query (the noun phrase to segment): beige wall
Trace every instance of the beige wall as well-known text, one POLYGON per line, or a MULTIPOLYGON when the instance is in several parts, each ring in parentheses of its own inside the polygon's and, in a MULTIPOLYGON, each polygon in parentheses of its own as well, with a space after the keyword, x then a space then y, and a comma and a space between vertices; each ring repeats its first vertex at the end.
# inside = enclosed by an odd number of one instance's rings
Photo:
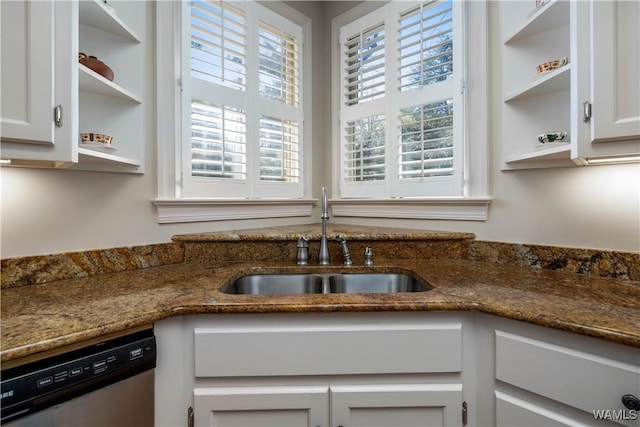
MULTIPOLYGON (((331 222, 352 223, 473 232, 483 240, 634 251, 640 251, 640 165, 626 165, 501 172, 499 147, 501 131, 500 42, 497 24, 491 24, 490 134, 491 150, 490 178, 492 201, 487 222, 330 218, 331 222)), ((156 176, 154 142, 155 124, 151 108, 147 120, 148 145, 146 173, 142 176, 56 170, 1 168, 1 258, 152 243, 168 242, 173 234, 263 226, 320 222, 318 210, 309 218, 238 221, 223 221, 159 226, 151 199, 155 196, 156 176)), ((346 7, 345 2, 323 2, 324 6, 311 2, 292 2, 294 6, 315 18, 313 39, 314 69, 314 95, 313 158, 324 161, 314 161, 313 186, 316 197, 322 183, 330 184, 331 175, 329 166, 330 126, 330 63, 327 59, 330 53, 328 28, 330 16, 346 7)), ((490 2, 490 19, 496 23, 498 2, 490 2)), ((145 90, 151 95, 154 90, 154 80, 149 78, 145 90)), ((153 58, 151 53, 147 59, 149 70, 153 70, 153 58)), ((147 105, 156 105, 152 96, 147 105)))

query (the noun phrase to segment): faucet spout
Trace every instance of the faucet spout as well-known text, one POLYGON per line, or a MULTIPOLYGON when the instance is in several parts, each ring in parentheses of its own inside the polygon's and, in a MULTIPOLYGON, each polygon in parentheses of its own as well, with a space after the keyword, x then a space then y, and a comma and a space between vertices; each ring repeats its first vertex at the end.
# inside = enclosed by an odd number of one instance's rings
POLYGON ((327 220, 329 219, 328 206, 327 191, 327 187, 323 185, 322 190, 322 212, 321 216, 322 224, 322 229, 318 261, 320 265, 329 265, 329 256, 327 236, 326 227, 327 220))

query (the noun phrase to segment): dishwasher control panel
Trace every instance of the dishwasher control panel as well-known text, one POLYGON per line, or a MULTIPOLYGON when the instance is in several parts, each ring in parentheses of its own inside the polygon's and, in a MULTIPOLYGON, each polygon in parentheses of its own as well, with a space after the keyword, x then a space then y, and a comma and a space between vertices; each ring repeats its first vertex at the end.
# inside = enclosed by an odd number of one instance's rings
POLYGON ((156 359, 156 345, 152 330, 147 330, 86 347, 39 361, 9 369, 2 372, 0 400, 2 422, 24 415, 122 380, 155 367, 156 359))

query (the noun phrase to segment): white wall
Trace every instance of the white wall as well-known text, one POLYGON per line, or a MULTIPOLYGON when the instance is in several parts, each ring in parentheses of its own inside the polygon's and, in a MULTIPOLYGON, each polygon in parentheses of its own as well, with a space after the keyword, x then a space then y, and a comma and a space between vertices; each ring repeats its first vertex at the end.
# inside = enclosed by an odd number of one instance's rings
MULTIPOLYGON (((500 49, 499 24, 491 25, 491 114, 491 189, 494 200, 490 208, 488 222, 479 222, 370 219, 365 222, 374 225, 475 232, 479 239, 497 241, 632 251, 640 251, 640 165, 605 166, 504 172, 500 172, 500 49)), ((153 111, 149 109, 146 127, 148 136, 147 169, 143 176, 70 171, 5 168, 1 169, 0 254, 2 258, 152 243, 168 242, 174 234, 279 225, 319 222, 319 211, 309 218, 239 221, 225 221, 171 225, 158 225, 151 200, 155 195, 156 177, 154 142, 155 126, 153 111)), ((317 21, 323 21, 327 27, 330 15, 338 9, 326 11, 316 4, 301 2, 295 6, 315 17, 313 42, 314 56, 314 159, 325 159, 321 162, 314 162, 313 187, 317 193, 322 183, 330 184, 329 157, 330 132, 324 132, 330 127, 329 61, 318 59, 331 52, 325 42, 330 37, 317 21)), ((153 79, 149 78, 145 90, 150 95, 147 105, 155 105, 153 79)), ((363 218, 331 218, 331 222, 363 224, 363 218)), ((497 22, 497 2, 490 2, 490 20, 497 22)), ((153 57, 147 57, 149 73, 153 74, 153 57)), ((154 33, 151 27, 146 40, 154 33)))

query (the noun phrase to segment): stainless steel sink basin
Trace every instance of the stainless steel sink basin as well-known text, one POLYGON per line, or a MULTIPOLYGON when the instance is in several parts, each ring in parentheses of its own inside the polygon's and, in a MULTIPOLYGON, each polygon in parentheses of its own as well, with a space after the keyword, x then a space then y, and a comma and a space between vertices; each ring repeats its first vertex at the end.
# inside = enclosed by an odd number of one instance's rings
POLYGON ((419 280, 408 274, 396 273, 344 273, 316 274, 311 273, 307 274, 259 274, 240 277, 222 289, 223 292, 231 294, 256 295, 301 294, 344 293, 386 293, 423 292, 432 289, 432 285, 419 280))
POLYGON ((406 274, 388 273, 362 273, 360 274, 340 274, 330 276, 329 281, 330 292, 335 293, 390 293, 413 292, 421 292, 433 289, 430 285, 418 280, 411 276, 406 274))
POLYGON ((224 288, 222 292, 233 294, 261 295, 284 294, 310 294, 323 292, 323 280, 321 276, 310 274, 259 274, 241 277, 224 288))

